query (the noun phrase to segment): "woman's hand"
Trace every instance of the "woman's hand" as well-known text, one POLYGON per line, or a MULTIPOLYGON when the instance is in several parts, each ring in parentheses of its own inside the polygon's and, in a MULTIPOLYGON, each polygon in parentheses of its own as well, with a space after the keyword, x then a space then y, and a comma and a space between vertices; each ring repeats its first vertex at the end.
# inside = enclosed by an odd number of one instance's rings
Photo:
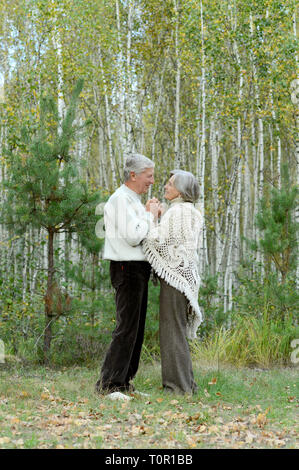
POLYGON ((160 204, 159 200, 157 198, 153 198, 149 200, 148 200, 145 206, 146 210, 146 211, 151 212, 154 216, 155 221, 158 217, 159 216, 160 204))

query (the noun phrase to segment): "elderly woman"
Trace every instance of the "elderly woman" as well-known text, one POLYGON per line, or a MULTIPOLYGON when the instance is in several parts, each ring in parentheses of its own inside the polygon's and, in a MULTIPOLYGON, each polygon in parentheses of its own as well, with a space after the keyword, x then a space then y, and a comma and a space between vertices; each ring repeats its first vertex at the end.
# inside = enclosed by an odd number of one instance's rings
POLYGON ((160 223, 151 229, 143 242, 143 250, 148 261, 159 278, 161 287, 160 294, 160 323, 159 330, 163 388, 176 393, 193 393, 198 389, 194 379, 190 352, 187 338, 195 338, 197 329, 203 319, 198 303, 198 294, 200 279, 198 269, 198 248, 202 226, 202 215, 194 206, 194 202, 199 198, 199 185, 192 173, 181 170, 173 170, 168 182, 165 186, 165 198, 170 201, 170 206, 161 219, 160 223))

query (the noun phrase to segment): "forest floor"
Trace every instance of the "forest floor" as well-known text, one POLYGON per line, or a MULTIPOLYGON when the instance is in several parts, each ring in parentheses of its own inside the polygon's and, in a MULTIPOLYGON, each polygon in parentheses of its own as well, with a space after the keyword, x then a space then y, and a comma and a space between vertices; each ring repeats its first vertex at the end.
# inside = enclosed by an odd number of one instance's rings
POLYGON ((141 365, 133 384, 138 390, 148 393, 149 397, 134 396, 129 402, 111 401, 108 397, 94 394, 94 385, 98 377, 98 368, 72 367, 56 369, 6 364, 0 364, 0 448, 18 448, 53 449, 57 448, 132 449, 187 449, 236 448, 293 449, 298 448, 299 397, 298 390, 298 368, 278 368, 266 370, 259 369, 205 366, 194 364, 195 377, 200 391, 194 396, 182 396, 167 394, 161 389, 160 365, 153 363, 141 365))

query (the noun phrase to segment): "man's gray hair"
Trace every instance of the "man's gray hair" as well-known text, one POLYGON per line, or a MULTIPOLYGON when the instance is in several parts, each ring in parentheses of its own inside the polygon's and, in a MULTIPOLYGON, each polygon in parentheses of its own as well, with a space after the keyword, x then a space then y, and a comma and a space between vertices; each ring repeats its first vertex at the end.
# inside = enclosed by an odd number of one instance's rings
POLYGON ((130 172, 135 172, 136 174, 140 174, 148 168, 154 168, 155 165, 154 162, 145 156, 141 154, 135 153, 131 153, 127 158, 125 162, 124 171, 124 180, 127 181, 130 179, 130 172))
POLYGON ((171 176, 174 175, 173 183, 175 187, 179 192, 184 201, 193 202, 193 203, 197 201, 199 197, 200 190, 198 181, 192 173, 187 171, 181 170, 172 170, 170 174, 171 176))

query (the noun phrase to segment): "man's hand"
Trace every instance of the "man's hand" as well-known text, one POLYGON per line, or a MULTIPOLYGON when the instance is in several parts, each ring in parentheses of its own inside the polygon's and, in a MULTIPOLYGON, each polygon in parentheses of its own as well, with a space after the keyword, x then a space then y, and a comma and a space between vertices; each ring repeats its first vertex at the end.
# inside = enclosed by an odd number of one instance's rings
POLYGON ((151 212, 154 216, 155 221, 158 218, 160 210, 160 203, 158 199, 156 198, 151 198, 153 199, 148 200, 145 205, 146 211, 151 212))
POLYGON ((150 211, 150 205, 154 203, 159 203, 159 200, 158 199, 154 197, 155 198, 150 199, 146 202, 145 207, 147 211, 150 211))

